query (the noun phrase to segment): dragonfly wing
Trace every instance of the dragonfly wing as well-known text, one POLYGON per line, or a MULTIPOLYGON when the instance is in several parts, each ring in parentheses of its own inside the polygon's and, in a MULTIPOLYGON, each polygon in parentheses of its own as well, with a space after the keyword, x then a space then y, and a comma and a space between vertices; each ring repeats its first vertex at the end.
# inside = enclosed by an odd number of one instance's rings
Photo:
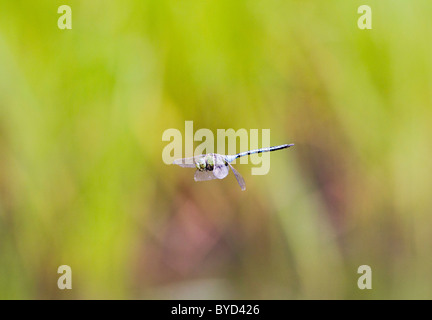
POLYGON ((218 179, 217 178, 213 173, 213 171, 202 171, 196 170, 194 177, 194 180, 197 181, 205 181, 214 179, 218 179))
POLYGON ((200 157, 201 159, 202 155, 199 155, 199 156, 187 158, 177 159, 173 161, 173 164, 178 165, 182 167, 187 167, 191 168, 196 167, 196 162, 200 157))
POLYGON ((246 189, 245 182, 243 178, 239 172, 235 169, 234 168, 230 163, 229 165, 235 176, 243 192, 246 189))
POLYGON ((229 171, 229 169, 227 166, 226 156, 221 155, 219 154, 215 154, 214 161, 214 167, 213 172, 215 176, 219 179, 223 179, 224 178, 228 175, 229 171))
POLYGON ((228 167, 224 164, 218 164, 216 165, 215 166, 213 172, 216 177, 216 178, 221 179, 225 178, 228 175, 229 171, 228 167))

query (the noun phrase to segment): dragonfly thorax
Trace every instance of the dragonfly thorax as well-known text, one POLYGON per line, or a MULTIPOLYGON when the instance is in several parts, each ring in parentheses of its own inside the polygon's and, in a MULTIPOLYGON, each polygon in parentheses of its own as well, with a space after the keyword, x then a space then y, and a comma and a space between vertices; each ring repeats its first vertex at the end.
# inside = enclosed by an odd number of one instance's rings
MULTIPOLYGON (((214 154, 208 154, 203 157, 198 159, 196 162, 196 168, 200 171, 213 171, 215 166, 216 162, 222 162, 221 160, 217 161, 216 160, 216 155, 214 154)), ((227 165, 226 161, 223 161, 223 165, 227 165)))

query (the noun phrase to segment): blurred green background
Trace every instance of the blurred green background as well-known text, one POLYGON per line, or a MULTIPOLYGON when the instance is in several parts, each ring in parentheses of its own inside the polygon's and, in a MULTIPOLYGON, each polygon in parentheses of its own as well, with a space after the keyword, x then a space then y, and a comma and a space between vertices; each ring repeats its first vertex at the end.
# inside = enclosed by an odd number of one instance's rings
POLYGON ((233 1, 143 1, 137 0, 117 1, 14 1, 0 0, 0 299, 210 299, 371 299, 432 298, 431 166, 432 2, 427 0, 233 1), (295 147, 271 154, 271 170, 266 176, 251 176, 252 165, 235 165, 246 180, 247 190, 242 193, 232 174, 223 180, 195 183, 192 170, 164 164, 161 155, 168 142, 162 141, 162 133, 170 127, 184 131, 184 121, 194 120, 194 129, 271 129, 271 144, 296 143, 295 147), (64 263, 72 268, 72 290, 57 289, 57 268, 64 263), (357 289, 357 267, 365 264, 372 267, 372 290, 357 289), (372 8, 373 30, 359 30, 357 8, 364 3, 372 8), (72 7, 72 30, 59 30, 57 8, 65 3, 72 7))

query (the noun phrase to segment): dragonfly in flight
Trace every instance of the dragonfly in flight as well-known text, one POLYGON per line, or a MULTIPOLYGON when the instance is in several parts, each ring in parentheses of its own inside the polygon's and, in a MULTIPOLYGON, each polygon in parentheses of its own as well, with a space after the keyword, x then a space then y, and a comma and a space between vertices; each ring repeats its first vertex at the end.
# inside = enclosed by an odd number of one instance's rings
POLYGON ((283 144, 285 145, 273 146, 273 147, 251 150, 233 155, 224 155, 213 153, 199 155, 194 157, 173 160, 173 164, 178 165, 182 167, 193 168, 197 169, 194 176, 194 181, 205 181, 215 179, 223 179, 229 174, 229 168, 232 170, 242 190, 246 190, 245 181, 241 175, 231 164, 231 162, 238 158, 249 155, 254 154, 279 150, 294 146, 294 144, 283 144))

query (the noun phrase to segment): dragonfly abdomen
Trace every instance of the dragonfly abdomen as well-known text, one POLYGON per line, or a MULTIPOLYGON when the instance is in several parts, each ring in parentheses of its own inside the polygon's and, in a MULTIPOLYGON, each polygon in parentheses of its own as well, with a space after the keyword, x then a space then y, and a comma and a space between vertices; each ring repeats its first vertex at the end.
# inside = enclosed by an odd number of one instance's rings
POLYGON ((253 154, 257 154, 261 153, 274 151, 287 148, 292 146, 295 144, 283 144, 285 145, 276 146, 265 148, 258 149, 252 150, 247 151, 242 153, 237 154, 234 159, 237 158, 253 154))

